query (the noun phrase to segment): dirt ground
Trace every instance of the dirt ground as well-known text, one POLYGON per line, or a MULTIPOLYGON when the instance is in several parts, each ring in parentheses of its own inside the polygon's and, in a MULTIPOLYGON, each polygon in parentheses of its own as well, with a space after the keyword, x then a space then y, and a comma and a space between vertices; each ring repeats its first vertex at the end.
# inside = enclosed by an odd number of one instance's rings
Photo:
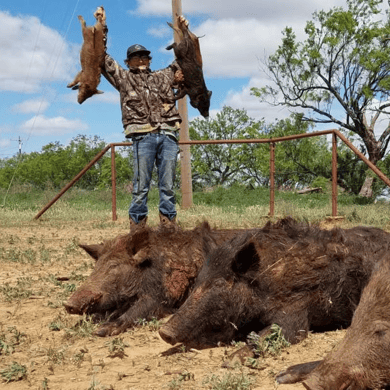
POLYGON ((223 381, 245 380, 252 382, 233 389, 304 389, 301 385, 275 385, 275 374, 291 365, 322 358, 343 338, 345 331, 310 334, 308 338, 298 345, 288 347, 278 357, 259 358, 255 368, 238 365, 233 369, 221 368, 222 362, 240 346, 233 345, 210 349, 185 351, 179 346, 173 348, 161 339, 156 329, 158 324, 150 322, 116 337, 100 338, 91 335, 94 326, 88 318, 66 314, 62 304, 69 296, 92 271, 93 261, 78 247, 78 243, 97 243, 127 232, 127 221, 123 220, 114 223, 93 221, 86 223, 53 223, 48 221, 32 222, 19 227, 1 227, 0 248, 0 389, 60 389, 69 390, 116 389, 230 389, 234 387, 222 387, 223 381))

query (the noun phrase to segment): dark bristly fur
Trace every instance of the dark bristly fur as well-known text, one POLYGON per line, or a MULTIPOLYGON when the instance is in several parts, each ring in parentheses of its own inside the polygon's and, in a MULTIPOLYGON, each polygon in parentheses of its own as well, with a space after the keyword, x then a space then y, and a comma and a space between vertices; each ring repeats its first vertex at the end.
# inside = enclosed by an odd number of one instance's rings
POLYGON ((208 117, 209 115, 210 100, 212 92, 207 90, 203 75, 202 64, 202 59, 198 37, 189 30, 188 26, 183 18, 176 15, 178 28, 176 28, 170 23, 167 24, 177 32, 181 39, 179 43, 174 43, 168 46, 167 50, 173 49, 178 63, 184 75, 184 82, 180 84, 180 87, 176 95, 176 99, 179 99, 183 97, 187 94, 189 95, 191 105, 198 110, 203 117, 208 117))
POLYGON ((96 333, 100 336, 105 336, 118 334, 133 326, 141 318, 149 320, 153 317, 159 318, 177 309, 185 300, 209 249, 210 251, 219 244, 235 235, 236 231, 220 231, 212 229, 206 222, 192 230, 184 230, 178 227, 173 228, 162 226, 155 228, 146 227, 138 229, 133 233, 120 236, 103 244, 95 245, 80 245, 96 262, 94 270, 87 280, 69 299, 65 304, 66 310, 72 314, 79 314, 86 313, 98 315, 109 319, 96 333))
POLYGON ((190 296, 177 312, 160 330, 161 338, 172 344, 179 342, 199 348, 216 345, 220 342, 230 343, 234 339, 244 338, 252 331, 266 332, 273 323, 279 324, 287 341, 296 343, 305 338, 309 330, 323 330, 349 326, 363 289, 367 283, 375 264, 389 249, 390 235, 380 229, 361 227, 345 230, 337 228, 329 231, 296 222, 291 219, 285 219, 274 225, 270 224, 256 232, 245 233, 224 243, 212 252, 199 274, 190 296))
POLYGON ((389 310, 390 304, 390 259, 388 254, 383 259, 375 268, 368 284, 363 291, 360 302, 353 317, 352 323, 341 343, 321 362, 311 362, 293 366, 282 372, 276 378, 280 384, 302 382, 307 390, 340 390, 349 389, 360 390, 389 388, 390 382, 390 314, 389 310))

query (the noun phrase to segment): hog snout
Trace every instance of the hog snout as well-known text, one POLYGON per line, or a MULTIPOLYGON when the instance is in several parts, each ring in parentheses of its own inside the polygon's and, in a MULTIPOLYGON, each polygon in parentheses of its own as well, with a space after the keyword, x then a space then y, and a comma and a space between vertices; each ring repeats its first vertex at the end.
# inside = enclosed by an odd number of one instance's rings
POLYGON ((80 291, 71 296, 69 300, 63 304, 66 310, 70 314, 83 314, 95 303, 100 300, 103 294, 98 293, 94 293, 90 291, 80 291))

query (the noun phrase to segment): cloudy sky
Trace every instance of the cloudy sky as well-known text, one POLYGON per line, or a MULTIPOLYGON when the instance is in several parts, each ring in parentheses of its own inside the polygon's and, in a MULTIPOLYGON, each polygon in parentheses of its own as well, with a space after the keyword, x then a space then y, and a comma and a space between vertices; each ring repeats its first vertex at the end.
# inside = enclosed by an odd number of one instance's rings
MULTIPOLYGON (((172 20, 172 0, 110 0, 106 5, 87 0, 69 0, 63 1, 41 0, 2 0, 0 6, 0 95, 0 158, 10 157, 18 152, 19 138, 24 152, 41 151, 42 146, 58 141, 65 145, 78 134, 96 135, 108 142, 121 142, 123 138, 118 92, 102 78, 100 88, 105 94, 92 97, 81 105, 77 103, 77 92, 65 88, 79 70, 79 52, 82 41, 81 30, 77 15, 82 15, 89 25, 94 23, 93 13, 97 6, 103 5, 106 9, 109 32, 108 51, 122 65, 127 47, 138 42, 153 52, 152 70, 166 67, 173 60, 172 53, 164 49, 172 40, 172 31, 165 22, 172 20)), ((289 114, 261 103, 249 93, 251 86, 263 87, 268 81, 261 69, 262 59, 273 53, 281 42, 282 30, 287 26, 293 27, 299 39, 304 39, 303 29, 306 22, 311 19, 314 11, 340 5, 345 7, 345 0, 330 0, 325 3, 319 0, 278 0, 271 2, 260 0, 182 0, 182 11, 190 22, 190 27, 197 35, 202 37, 200 41, 207 87, 213 91, 211 109, 213 115, 226 105, 245 110, 254 118, 264 118, 270 122, 289 114)), ((199 114, 189 105, 189 121, 199 114)))

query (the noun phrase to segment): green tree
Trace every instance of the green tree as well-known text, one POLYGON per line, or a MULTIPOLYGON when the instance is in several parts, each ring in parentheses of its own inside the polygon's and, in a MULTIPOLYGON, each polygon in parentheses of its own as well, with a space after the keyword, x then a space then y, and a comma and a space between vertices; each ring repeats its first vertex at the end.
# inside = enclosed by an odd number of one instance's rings
POLYGON ((276 87, 269 85, 263 88, 253 88, 252 93, 263 101, 296 109, 303 109, 304 114, 303 118, 317 123, 334 123, 347 130, 357 134, 361 139, 371 162, 375 164, 384 157, 390 138, 390 125, 376 138, 374 131, 380 117, 388 115, 390 87, 390 48, 389 43, 390 27, 388 10, 384 19, 379 16, 382 0, 347 0, 347 8, 334 8, 329 11, 320 11, 313 14, 313 20, 307 22, 305 32, 307 37, 304 42, 297 42, 295 34, 290 26, 285 28, 282 43, 274 54, 269 57, 266 64, 269 74, 276 87))
MULTIPOLYGON (((289 187, 293 186, 297 183, 304 184, 310 184, 316 177, 321 176, 331 178, 331 154, 325 137, 308 137, 289 141, 277 142, 275 145, 275 184, 279 187, 289 187)), ((245 172, 248 179, 253 178, 259 184, 263 183, 268 185, 270 162, 270 148, 269 144, 246 144, 244 148, 245 172)), ((275 138, 307 133, 310 129, 310 123, 302 120, 302 116, 297 114, 293 114, 288 118, 278 121, 263 128, 263 133, 259 138, 275 138)))
MULTIPOLYGON (((245 167, 245 160, 241 159, 244 148, 242 144, 210 144, 206 145, 193 146, 191 150, 191 159, 193 175, 193 183, 195 187, 200 186, 229 185, 242 178, 245 167)), ((260 129, 262 122, 257 122, 248 116, 245 110, 234 109, 226 106, 217 114, 215 119, 207 120, 197 118, 190 123, 189 133, 192 140, 226 140, 250 138, 258 138, 260 135, 260 129)))
MULTIPOLYGON (((0 173, 0 184, 3 188, 7 188, 13 177, 16 182, 29 184, 39 188, 44 188, 48 185, 58 188, 64 185, 75 177, 105 146, 105 142, 96 136, 90 137, 79 135, 72 140, 69 145, 65 147, 58 142, 50 143, 42 147, 42 152, 34 152, 3 161, 0 173)), ((102 165, 104 164, 106 159, 110 160, 109 156, 104 156, 77 182, 77 186, 82 188, 91 189, 97 187, 100 179, 102 165)))
MULTIPOLYGON (((268 143, 244 143, 240 144, 224 144, 193 146, 191 152, 192 156, 193 180, 195 186, 216 185, 230 185, 236 182, 250 184, 254 186, 265 185, 269 183, 270 148, 268 143)), ((302 115, 294 114, 289 118, 278 121, 273 124, 267 124, 263 121, 256 121, 248 116, 245 110, 232 109, 231 107, 226 107, 212 120, 196 119, 190 123, 190 135, 192 140, 205 140, 216 139, 220 140, 243 139, 267 139, 305 133, 310 129, 310 123, 302 121, 302 115)), ((275 179, 278 186, 287 185, 291 186, 298 182, 302 184, 310 183, 318 176, 331 177, 331 155, 325 138, 314 137, 284 142, 278 142, 275 149, 275 161, 276 170, 275 179)))

